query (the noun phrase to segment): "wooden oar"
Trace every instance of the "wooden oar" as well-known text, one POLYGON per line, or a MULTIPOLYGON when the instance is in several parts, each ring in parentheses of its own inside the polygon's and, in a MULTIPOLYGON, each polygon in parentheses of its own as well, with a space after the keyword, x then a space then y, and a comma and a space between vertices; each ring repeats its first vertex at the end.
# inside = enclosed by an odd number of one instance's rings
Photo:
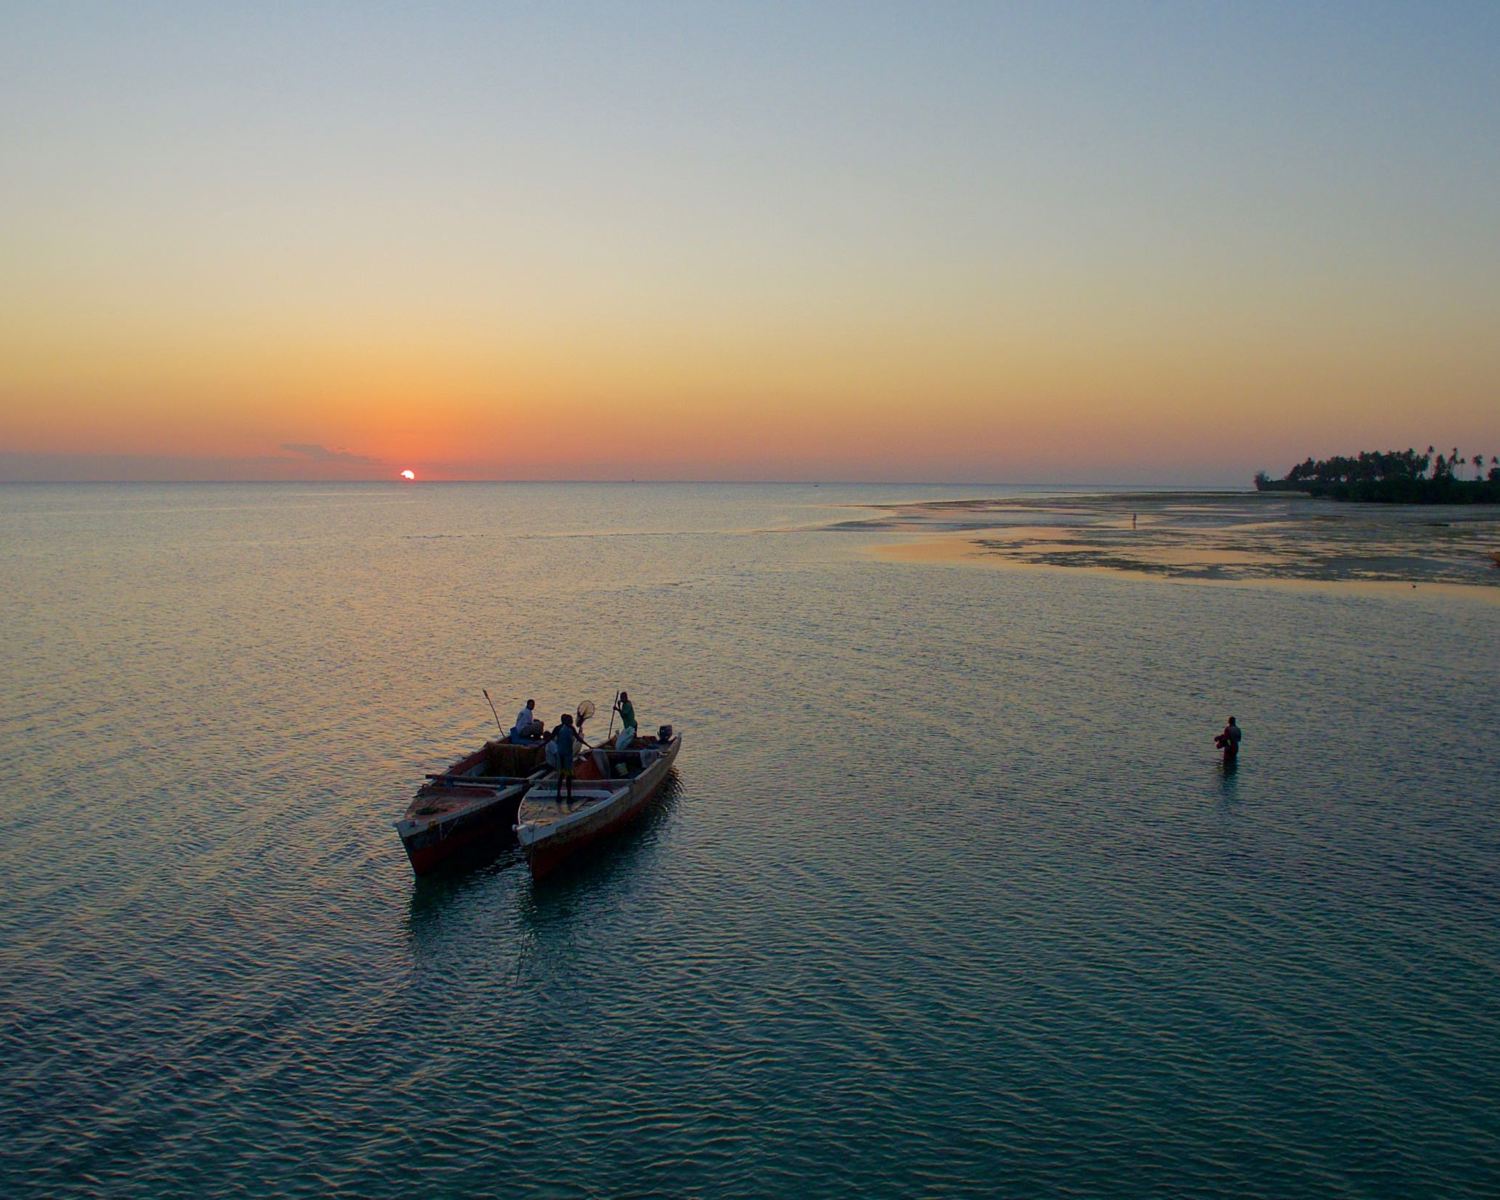
POLYGON ((492 710, 493 715, 503 740, 508 736, 501 724, 499 717, 492 700, 486 688, 482 690, 484 695, 492 710))

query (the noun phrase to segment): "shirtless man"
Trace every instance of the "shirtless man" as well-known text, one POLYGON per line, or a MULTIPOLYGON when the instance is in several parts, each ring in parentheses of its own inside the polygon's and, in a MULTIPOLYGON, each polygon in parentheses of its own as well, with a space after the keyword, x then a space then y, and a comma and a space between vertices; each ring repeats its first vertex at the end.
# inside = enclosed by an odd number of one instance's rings
POLYGON ((1215 746, 1221 749, 1223 754, 1223 763, 1227 766, 1232 765, 1236 762, 1242 735, 1242 729, 1237 725, 1235 717, 1230 715, 1224 729, 1215 739, 1215 746))

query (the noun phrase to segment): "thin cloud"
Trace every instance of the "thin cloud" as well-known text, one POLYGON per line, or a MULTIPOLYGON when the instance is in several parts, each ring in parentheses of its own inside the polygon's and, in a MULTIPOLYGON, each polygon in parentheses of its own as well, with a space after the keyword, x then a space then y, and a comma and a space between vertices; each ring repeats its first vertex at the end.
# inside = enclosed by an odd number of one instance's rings
POLYGON ((284 451, 304 457, 311 461, 320 462, 333 462, 351 465, 372 466, 380 465, 380 461, 369 456, 354 454, 348 451, 331 449, 320 444, 294 443, 282 443, 280 449, 284 451))
POLYGON ((242 457, 147 455, 99 455, 60 453, 22 453, 0 450, 0 483, 42 481, 73 482, 229 482, 270 481, 287 482, 362 481, 389 478, 389 467, 368 467, 355 456, 320 460, 304 455, 285 454, 242 457))

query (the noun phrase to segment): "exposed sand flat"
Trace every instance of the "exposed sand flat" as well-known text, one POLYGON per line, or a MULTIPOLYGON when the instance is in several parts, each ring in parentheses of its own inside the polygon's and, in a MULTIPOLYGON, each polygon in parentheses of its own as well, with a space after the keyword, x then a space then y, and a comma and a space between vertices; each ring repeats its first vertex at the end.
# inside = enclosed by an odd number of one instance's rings
POLYGON ((1500 602, 1500 573, 1489 556, 1500 547, 1500 506, 1401 506, 1350 504, 1299 496, 1246 493, 1149 493, 1037 499, 1019 498, 879 506, 875 518, 842 523, 843 528, 917 535, 875 548, 878 556, 908 561, 962 561, 999 566, 1106 570, 1174 580, 1377 586, 1384 591, 1441 585, 1500 602))

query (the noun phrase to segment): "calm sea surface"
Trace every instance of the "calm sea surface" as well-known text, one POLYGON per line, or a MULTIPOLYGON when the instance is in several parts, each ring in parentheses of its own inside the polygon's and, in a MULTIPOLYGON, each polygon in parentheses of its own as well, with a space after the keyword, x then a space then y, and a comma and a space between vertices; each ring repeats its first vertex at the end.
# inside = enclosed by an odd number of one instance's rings
POLYGON ((837 504, 998 493, 983 489, 631 485, 273 486, 0 487, 4 614, 0 659, 0 1193, 8 1197, 449 1196, 1496 1196, 1500 1187, 1500 607, 1456 596, 1176 585, 1109 575, 878 561, 874 534, 816 530, 851 514, 837 504), (686 734, 671 794, 607 855, 536 889, 512 848, 467 874, 415 883, 391 824, 420 780, 493 733, 485 686, 507 720, 529 695, 549 717, 625 685, 646 728, 670 720, 686 734), (1247 729, 1239 773, 1222 776, 1209 740, 1231 711, 1247 729))

